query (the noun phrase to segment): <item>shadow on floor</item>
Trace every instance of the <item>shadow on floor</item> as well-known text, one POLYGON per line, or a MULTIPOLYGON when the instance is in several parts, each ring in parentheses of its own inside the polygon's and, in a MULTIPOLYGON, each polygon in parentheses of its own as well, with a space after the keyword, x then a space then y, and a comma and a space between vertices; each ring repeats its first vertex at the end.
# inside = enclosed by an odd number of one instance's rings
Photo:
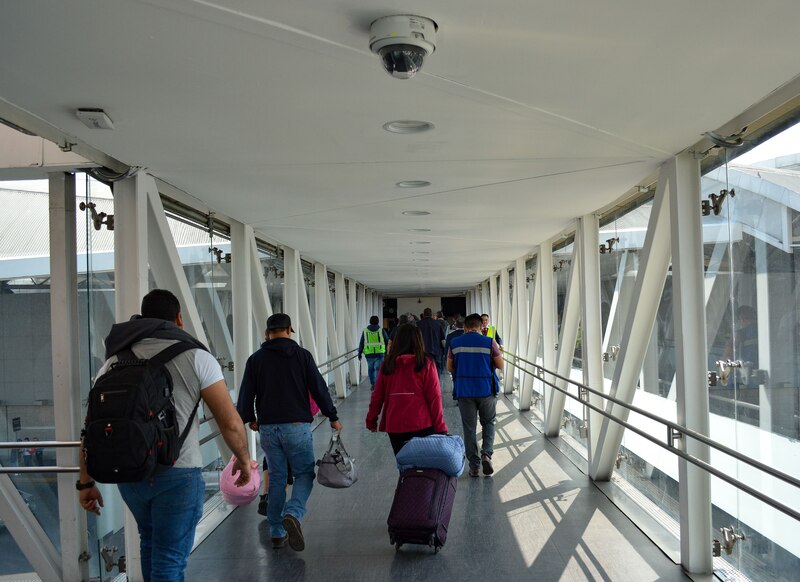
MULTIPOLYGON (((493 579, 552 581, 615 580, 658 581, 687 581, 680 568, 659 551, 608 499, 501 396, 498 402, 493 477, 461 477, 446 546, 436 555, 427 547, 406 545, 398 552, 389 543, 386 521, 398 475, 387 435, 367 431, 363 426, 370 395, 368 381, 363 383, 347 399, 337 404, 344 429, 342 435, 349 452, 357 459, 361 478, 351 489, 335 490, 315 485, 303 524, 307 550, 297 553, 288 548, 272 551, 266 519, 256 513, 255 504, 235 510, 191 555, 185 579, 238 581, 271 580, 377 581, 386 580, 444 581, 493 579)), ((452 433, 460 434, 461 424, 448 375, 442 378, 445 418, 452 433)), ((319 458, 327 444, 328 430, 326 422, 314 430, 315 448, 319 458)))

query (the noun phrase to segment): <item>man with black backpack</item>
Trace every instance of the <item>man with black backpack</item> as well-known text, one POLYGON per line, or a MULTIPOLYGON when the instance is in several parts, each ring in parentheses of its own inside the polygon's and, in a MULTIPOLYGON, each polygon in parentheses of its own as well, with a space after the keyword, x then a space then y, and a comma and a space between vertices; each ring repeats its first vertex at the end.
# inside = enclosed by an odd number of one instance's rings
POLYGON ((106 340, 106 361, 98 373, 91 391, 80 459, 81 471, 76 487, 80 492, 80 503, 85 510, 99 514, 104 501, 94 482, 117 483, 122 497, 136 520, 141 540, 142 573, 145 580, 183 580, 183 575, 193 543, 196 526, 202 516, 205 486, 201 471, 202 463, 198 434, 197 408, 202 400, 214 418, 224 439, 236 457, 237 485, 245 485, 250 479, 251 464, 243 424, 231 400, 218 362, 200 342, 184 331, 179 301, 170 291, 156 289, 142 299, 141 315, 113 326, 106 340))

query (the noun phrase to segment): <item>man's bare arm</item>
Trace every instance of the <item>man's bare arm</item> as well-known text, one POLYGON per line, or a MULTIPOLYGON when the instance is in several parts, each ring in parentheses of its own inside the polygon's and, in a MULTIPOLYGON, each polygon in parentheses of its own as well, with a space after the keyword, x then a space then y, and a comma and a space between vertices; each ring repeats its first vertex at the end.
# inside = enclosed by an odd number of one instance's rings
POLYGON ((237 459, 237 468, 241 471, 236 483, 237 487, 246 484, 250 478, 251 462, 243 423, 231 400, 224 380, 221 380, 201 390, 201 396, 205 404, 211 412, 225 441, 237 459))

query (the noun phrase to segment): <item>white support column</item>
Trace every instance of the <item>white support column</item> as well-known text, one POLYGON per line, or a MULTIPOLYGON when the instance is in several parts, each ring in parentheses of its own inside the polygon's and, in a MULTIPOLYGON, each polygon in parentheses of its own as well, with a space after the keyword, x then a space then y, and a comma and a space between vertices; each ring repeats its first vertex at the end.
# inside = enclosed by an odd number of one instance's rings
MULTIPOLYGON (((767 243, 761 239, 755 238, 756 285, 756 313, 761 315, 757 317, 758 357, 758 369, 767 370, 772 370, 770 340, 770 319, 767 315, 770 311, 769 275, 768 268, 767 243)), ((771 440, 765 435, 770 435, 772 431, 772 402, 769 397, 768 385, 772 382, 768 379, 766 384, 759 384, 759 424, 766 441, 771 440)), ((736 359, 742 359, 740 354, 736 354, 736 359)))
MULTIPOLYGON (((335 274, 335 279, 337 302, 336 321, 334 321, 334 315, 333 304, 327 283, 327 277, 324 286, 327 305, 327 322, 328 343, 330 350, 330 358, 335 358, 339 356, 343 353, 340 331, 337 331, 337 323, 341 315, 338 297, 338 293, 340 274, 335 274)), ((334 370, 335 384, 337 397, 344 398, 347 396, 347 386, 344 366, 339 366, 334 370)), ((341 360, 337 360, 335 364, 341 363, 341 360)), ((341 286, 343 287, 343 278, 341 286)))
MULTIPOLYGON (((272 313, 272 309, 266 285, 263 266, 260 260, 256 239, 251 227, 248 239, 248 259, 250 263, 250 289, 252 308, 252 320, 255 326, 256 334, 256 343, 254 348, 260 345, 265 336, 266 321, 272 313)), ((257 432, 247 430, 247 434, 250 453, 252 458, 258 458, 260 454, 260 445, 257 432)))
MULTIPOLYGON (((295 249, 287 246, 283 246, 284 256, 284 312, 289 315, 293 323, 299 323, 299 282, 302 278, 302 272, 298 272, 299 260, 299 255, 295 249)), ((299 340, 303 340, 302 331, 299 336, 299 340)))
MULTIPOLYGON (((539 342, 542 331, 542 303, 541 299, 542 289, 542 276, 541 245, 537 253, 537 258, 534 285, 534 291, 526 349, 523 357, 529 361, 536 362, 538 353, 539 342)), ((519 403, 520 410, 529 410, 531 406, 534 380, 533 375, 524 372, 522 382, 519 403)), ((526 364, 525 368, 535 374, 535 369, 526 364)))
MULTIPOLYGON (((561 324, 561 333, 558 344, 557 373, 562 376, 569 377, 573 359, 581 313, 580 271, 583 258, 579 246, 575 243, 574 248, 561 324)), ((546 407, 545 430, 545 435, 549 437, 557 437, 560 431, 562 418, 564 413, 566 397, 564 393, 554 389, 546 407)), ((559 388, 567 389, 567 382, 559 379, 554 382, 559 388)))
MULTIPOLYGON (((580 284, 582 292, 582 320, 581 333, 583 383, 594 389, 603 391, 601 292, 599 250, 599 221, 597 215, 585 215, 579 219, 577 244, 581 247, 581 257, 580 284)), ((590 462, 596 447, 598 431, 591 428, 599 429, 603 417, 599 413, 589 410, 589 437, 586 443, 590 462)), ((602 408, 605 401, 599 396, 589 394, 589 403, 602 408)))
MULTIPOLYGON (((74 174, 55 173, 49 175, 49 226, 51 291, 50 296, 53 386, 53 403, 56 440, 67 441, 75 440, 80 433, 81 406, 79 356, 76 238, 76 198, 74 174)), ((61 572, 65 580, 88 579, 88 563, 79 558, 88 549, 86 513, 76 503, 73 474, 59 473, 57 478, 61 552, 61 572)), ((57 466, 78 466, 78 449, 58 448, 56 452, 57 466)))
MULTIPOLYGON (((136 176, 145 183, 148 196, 147 255, 153 276, 157 285, 174 293, 180 301, 185 330, 207 346, 208 341, 196 303, 173 239, 154 179, 150 176, 140 174, 136 176)), ((147 272, 145 271, 144 279, 145 293, 147 288, 147 272)))
MULTIPOLYGON (((541 309, 542 325, 542 366, 548 370, 556 369, 557 351, 557 330, 555 280, 553 268, 552 240, 548 240, 539 247, 538 269, 540 282, 540 292, 538 301, 541 309)), ((542 390, 545 412, 554 391, 550 386, 543 385, 542 390)), ((545 377, 549 382, 553 383, 554 376, 545 377)))
POLYGON ((258 338, 262 338, 266 328, 266 321, 273 313, 264 275, 264 269, 260 260, 256 241, 254 236, 250 236, 250 247, 249 251, 251 264, 251 292, 253 311, 253 319, 258 338))
POLYGON ((243 377, 245 365, 247 360, 254 350, 254 339, 252 329, 253 302, 251 278, 259 275, 259 271, 252 272, 251 250, 254 234, 251 226, 232 220, 230 225, 232 262, 231 267, 233 330, 234 340, 233 345, 234 351, 232 355, 234 363, 234 386, 232 391, 234 400, 237 398, 243 377))
MULTIPOLYGON (((640 263, 621 340, 620 349, 609 393, 617 398, 629 403, 633 402, 636 387, 654 326, 671 256, 670 247, 670 210, 666 192, 667 174, 662 165, 648 225, 644 245, 640 254, 640 263)), ((589 476, 597 481, 610 481, 625 429, 604 417, 599 433, 596 451, 589 466, 589 476)), ((628 409, 609 403, 606 407, 606 411, 625 421, 628 417, 628 409)))
MULTIPOLYGON (((517 272, 515 268, 515 285, 513 286, 509 320, 509 327, 506 333, 508 337, 504 338, 505 344, 505 349, 512 354, 518 354, 519 313, 520 297, 519 286, 516 280, 517 272)), ((503 379, 503 393, 508 394, 513 392, 516 378, 518 375, 517 367, 508 365, 504 372, 503 379)), ((524 280, 523 276, 523 291, 522 295, 525 295, 524 280)), ((504 270, 508 275, 508 269, 504 270)), ((508 291, 505 295, 508 296, 508 291)))
MULTIPOLYGON (((371 313, 367 313, 366 298, 367 294, 366 289, 362 284, 357 287, 357 296, 358 312, 359 316, 357 320, 358 328, 358 333, 355 337, 360 338, 362 331, 366 326, 371 313)), ((359 384, 368 374, 367 365, 361 366, 360 361, 358 366, 360 373, 359 384)))
MULTIPOLYGON (((336 315, 335 322, 337 341, 340 355, 346 353, 349 349, 348 337, 353 333, 348 331, 350 329, 346 284, 344 277, 341 273, 335 273, 335 283, 336 315)), ((352 371, 352 366, 349 364, 338 369, 352 371)), ((345 389, 344 395, 340 397, 346 397, 349 390, 345 389)))
POLYGON ((315 292, 314 296, 315 304, 315 326, 318 364, 328 361, 328 308, 329 300, 327 297, 329 294, 327 270, 324 264, 318 263, 314 263, 314 284, 315 292))
MULTIPOLYGON (((147 239, 149 263, 157 285, 173 292, 180 302, 185 330, 208 347, 208 340, 199 311, 180 259, 175 243, 168 225, 156 184, 152 176, 140 174, 136 178, 141 178, 148 194, 148 214, 147 239)), ((232 453, 222 437, 218 436, 213 440, 220 454, 223 459, 232 457, 232 453)), ((216 421, 212 419, 208 423, 213 433, 219 430, 216 421)))
MULTIPOLYGON (((40 579, 44 582, 61 582, 68 579, 62 574, 62 556, 57 550, 21 496, 8 474, 0 474, 0 516, 11 536, 40 579)), ((77 506, 74 493, 70 504, 77 506)), ((88 580, 88 574, 84 576, 75 580, 88 580)), ((74 474, 70 474, 74 489, 74 474)), ((84 540, 88 537, 83 533, 84 540)))
MULTIPOLYGON (((146 175, 141 173, 116 183, 113 188, 115 221, 114 244, 116 320, 120 322, 127 321, 131 315, 139 313, 142 299, 148 290, 148 189, 155 188, 155 181, 146 181, 146 175)), ((125 547, 128 580, 132 582, 141 582, 143 578, 141 572, 140 544, 137 525, 132 515, 126 507, 124 511, 125 547)))
POLYGON ((320 363, 324 361, 319 359, 317 348, 315 332, 313 325, 308 298, 308 294, 305 285, 305 279, 303 275, 302 268, 298 254, 298 297, 299 319, 299 328, 303 342, 303 346, 311 352, 315 362, 320 363))
POLYGON ((517 331, 515 347, 515 352, 525 357, 523 351, 527 347, 530 317, 529 296, 526 278, 526 257, 525 255, 517 259, 515 269, 515 304, 518 303, 517 316, 517 331))
POLYGON ((498 327, 500 326, 499 315, 498 290, 497 277, 493 274, 489 279, 489 298, 490 310, 487 312, 490 316, 491 323, 498 327))
POLYGON ((511 308, 510 293, 509 270, 507 267, 500 270, 500 283, 498 289, 498 305, 500 312, 499 317, 492 313, 492 322, 497 328, 499 334, 504 341, 508 342, 504 336, 508 336, 511 331, 511 308))
MULTIPOLYGON (((348 279, 348 307, 347 312, 348 316, 345 336, 346 342, 345 347, 345 351, 357 348, 359 336, 359 328, 357 305, 357 282, 353 279, 348 279)), ((349 364, 350 384, 356 386, 360 383, 359 364, 358 359, 352 359, 349 364)))
MULTIPOLYGON (((704 264, 702 219, 699 207, 700 195, 700 169, 699 160, 686 153, 678 156, 668 165, 671 185, 669 192, 673 265, 673 314, 676 339, 677 423, 706 436, 709 432, 709 398, 707 378, 707 356, 704 294, 704 264)), ((707 545, 712 537, 711 518, 710 477, 708 473, 680 458, 679 467, 681 564, 688 573, 707 574, 712 572, 712 554, 707 545)), ((684 437, 679 446, 687 453, 704 461, 709 462, 709 446, 684 437)))
POLYGON ((476 311, 480 314, 486 313, 491 315, 490 286, 489 279, 488 279, 481 284, 481 303, 479 309, 476 311))

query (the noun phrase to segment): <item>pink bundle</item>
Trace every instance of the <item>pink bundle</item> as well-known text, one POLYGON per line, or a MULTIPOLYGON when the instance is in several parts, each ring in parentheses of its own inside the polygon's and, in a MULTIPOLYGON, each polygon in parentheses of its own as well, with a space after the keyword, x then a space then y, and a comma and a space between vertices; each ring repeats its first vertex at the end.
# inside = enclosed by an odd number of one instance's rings
POLYGON ((257 461, 251 461, 250 481, 241 487, 236 487, 235 483, 239 476, 239 471, 234 476, 233 472, 237 458, 233 456, 220 475, 220 489, 225 502, 234 505, 245 505, 250 503, 259 495, 261 479, 257 461))

